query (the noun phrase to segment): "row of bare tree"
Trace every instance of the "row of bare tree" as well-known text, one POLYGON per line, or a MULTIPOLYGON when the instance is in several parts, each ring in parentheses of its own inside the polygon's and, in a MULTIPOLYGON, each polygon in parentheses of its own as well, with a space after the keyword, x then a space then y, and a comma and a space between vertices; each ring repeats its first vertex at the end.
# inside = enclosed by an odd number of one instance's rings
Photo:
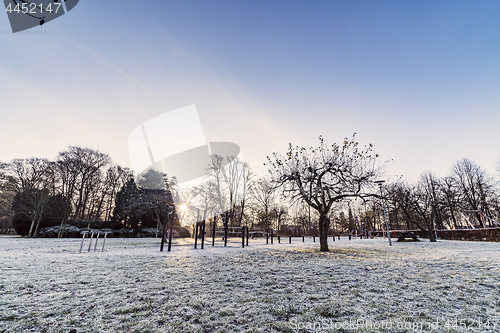
POLYGON ((218 156, 213 162, 207 181, 197 190, 189 192, 189 197, 184 199, 191 206, 197 206, 197 210, 210 211, 210 207, 225 207, 219 211, 228 211, 231 225, 259 225, 263 230, 273 225, 277 230, 284 223, 300 225, 305 230, 318 231, 322 251, 328 251, 327 235, 331 225, 330 216, 340 203, 356 198, 363 200, 379 196, 372 191, 375 187, 374 182, 380 173, 375 164, 377 155, 373 154, 371 145, 361 147, 354 137, 346 140, 340 145, 334 144, 330 146, 326 145, 320 136, 320 147, 315 148, 293 147, 291 144, 285 156, 274 154, 272 158, 268 158, 268 177, 254 179, 247 165, 235 158, 226 161, 218 156), (317 220, 313 224, 312 219, 317 220))
POLYGON ((466 158, 457 162, 452 168, 451 175, 444 177, 438 177, 430 173, 423 174, 418 182, 413 184, 404 181, 400 181, 389 184, 386 188, 386 194, 388 199, 390 220, 401 222, 405 229, 420 229, 428 232, 431 241, 435 240, 435 234, 434 230, 455 229, 466 227, 470 228, 477 227, 481 228, 499 226, 500 216, 500 199, 496 181, 491 177, 478 165, 466 158))
POLYGON ((70 218, 77 220, 108 220, 113 208, 116 194, 132 175, 131 170, 112 164, 110 156, 90 148, 69 147, 67 151, 59 153, 54 161, 39 158, 17 159, 1 166, 0 187, 0 207, 2 215, 15 219, 16 215, 20 218, 27 218, 31 221, 28 236, 35 236, 44 218, 56 218, 60 220, 62 234, 65 225, 70 218), (58 211, 55 217, 54 210, 58 211))
MULTIPOLYGON (((278 229, 285 224, 300 227, 304 233, 319 233, 322 250, 328 250, 327 233, 332 228, 341 231, 381 229, 382 223, 381 195, 374 181, 379 180, 382 174, 371 144, 361 147, 354 136, 341 144, 326 145, 321 136, 319 148, 290 147, 285 155, 274 154, 268 158, 268 176, 257 178, 248 165, 238 158, 213 156, 204 181, 190 189, 177 191, 175 181, 153 171, 137 177, 139 187, 152 189, 167 188, 174 191, 181 203, 190 209, 178 212, 184 221, 203 220, 223 214, 231 227, 248 226, 254 229, 278 229)), ((22 213, 31 220, 29 236, 35 236, 43 218, 55 212, 63 227, 68 220, 109 220, 116 214, 117 192, 126 193, 125 188, 133 186, 133 173, 128 169, 112 164, 109 155, 88 148, 70 147, 67 151, 61 152, 54 161, 34 158, 14 161, 0 165, 0 214, 7 217, 22 213)), ((434 241, 435 229, 461 228, 465 225, 484 227, 497 225, 500 215, 499 193, 495 182, 482 168, 465 158, 454 165, 450 176, 440 178, 427 172, 414 184, 400 180, 385 185, 383 195, 386 203, 390 228, 420 229, 428 232, 430 239, 434 241)), ((154 225, 161 225, 161 213, 165 211, 160 200, 148 200, 148 215, 154 225)), ((124 223, 132 222, 127 212, 137 205, 128 199, 126 194, 120 208, 124 223)), ((134 216, 133 225, 138 225, 145 216, 143 212, 134 216)))

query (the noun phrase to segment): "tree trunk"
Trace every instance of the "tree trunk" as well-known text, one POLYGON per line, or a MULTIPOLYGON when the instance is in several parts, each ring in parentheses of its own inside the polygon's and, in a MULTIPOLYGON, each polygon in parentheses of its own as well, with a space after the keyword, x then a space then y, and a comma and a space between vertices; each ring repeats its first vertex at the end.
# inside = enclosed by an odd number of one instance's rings
POLYGON ((429 225, 428 230, 429 241, 431 242, 435 242, 437 241, 435 235, 435 227, 434 229, 433 218, 431 214, 430 224, 429 222, 428 227, 429 225))
POLYGON ((36 219, 31 219, 31 223, 28 235, 28 237, 29 239, 32 235, 33 231, 36 221, 36 219))
POLYGON ((327 235, 329 227, 329 222, 328 218, 325 213, 320 213, 319 226, 319 231, 320 247, 320 251, 324 252, 328 252, 329 251, 328 244, 328 235, 327 235))
POLYGON ((437 242, 433 228, 429 228, 428 231, 429 241, 432 242, 437 242))
POLYGON ((33 235, 34 238, 38 237, 37 236, 38 231, 41 220, 41 218, 40 216, 37 220, 35 228, 33 235))

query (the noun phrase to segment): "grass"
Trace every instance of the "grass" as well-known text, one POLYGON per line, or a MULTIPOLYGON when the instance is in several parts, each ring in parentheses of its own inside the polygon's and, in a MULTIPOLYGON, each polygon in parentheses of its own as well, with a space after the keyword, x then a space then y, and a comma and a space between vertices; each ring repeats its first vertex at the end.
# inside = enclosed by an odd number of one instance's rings
POLYGON ((469 332, 480 327, 482 332, 500 331, 500 291, 500 262, 498 254, 500 243, 490 243, 443 241, 438 242, 394 243, 390 248, 384 240, 343 240, 330 243, 331 251, 324 253, 318 251, 319 244, 297 242, 291 245, 265 245, 257 239, 244 249, 238 248, 193 250, 189 241, 177 244, 172 253, 158 252, 158 240, 110 239, 105 253, 94 252, 78 254, 79 243, 75 240, 34 240, 1 238, 0 243, 0 260, 3 268, 0 272, 0 332, 68 332, 73 329, 82 332, 311 332, 311 327, 319 323, 323 332, 369 332, 377 331, 367 324, 393 324, 392 328, 385 327, 383 332, 412 332, 416 330, 396 327, 398 323, 422 325, 422 331, 445 332, 469 332), (338 326, 354 321, 363 321, 365 326, 343 328, 338 326), (452 323, 466 321, 466 329, 452 323), (430 323, 439 323, 435 330, 430 323))

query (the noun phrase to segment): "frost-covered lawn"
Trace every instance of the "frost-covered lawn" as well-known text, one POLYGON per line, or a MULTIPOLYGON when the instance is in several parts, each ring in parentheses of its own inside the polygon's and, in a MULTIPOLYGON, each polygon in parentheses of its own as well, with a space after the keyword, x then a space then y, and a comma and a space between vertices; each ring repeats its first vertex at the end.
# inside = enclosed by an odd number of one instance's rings
POLYGON ((331 253, 317 253, 318 244, 307 238, 305 244, 293 238, 293 244, 265 245, 265 239, 254 240, 242 250, 237 239, 230 242, 231 247, 224 249, 219 245, 215 248, 206 243, 204 250, 193 250, 191 240, 178 240, 172 253, 159 253, 159 239, 107 239, 105 252, 79 252, 80 240, 28 239, 0 237, 0 332, 110 332, 402 332, 500 332, 500 243, 446 241, 410 243, 396 243, 390 248, 384 239, 330 241, 331 253))

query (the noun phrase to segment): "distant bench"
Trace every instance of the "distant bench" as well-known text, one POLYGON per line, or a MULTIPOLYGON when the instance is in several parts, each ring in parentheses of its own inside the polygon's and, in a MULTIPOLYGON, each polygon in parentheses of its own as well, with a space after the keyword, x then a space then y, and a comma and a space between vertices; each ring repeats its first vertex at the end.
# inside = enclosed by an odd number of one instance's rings
POLYGON ((419 240, 417 235, 416 235, 412 232, 402 232, 399 237, 398 236, 397 242, 399 242, 403 241, 408 238, 412 238, 414 242, 419 240))

